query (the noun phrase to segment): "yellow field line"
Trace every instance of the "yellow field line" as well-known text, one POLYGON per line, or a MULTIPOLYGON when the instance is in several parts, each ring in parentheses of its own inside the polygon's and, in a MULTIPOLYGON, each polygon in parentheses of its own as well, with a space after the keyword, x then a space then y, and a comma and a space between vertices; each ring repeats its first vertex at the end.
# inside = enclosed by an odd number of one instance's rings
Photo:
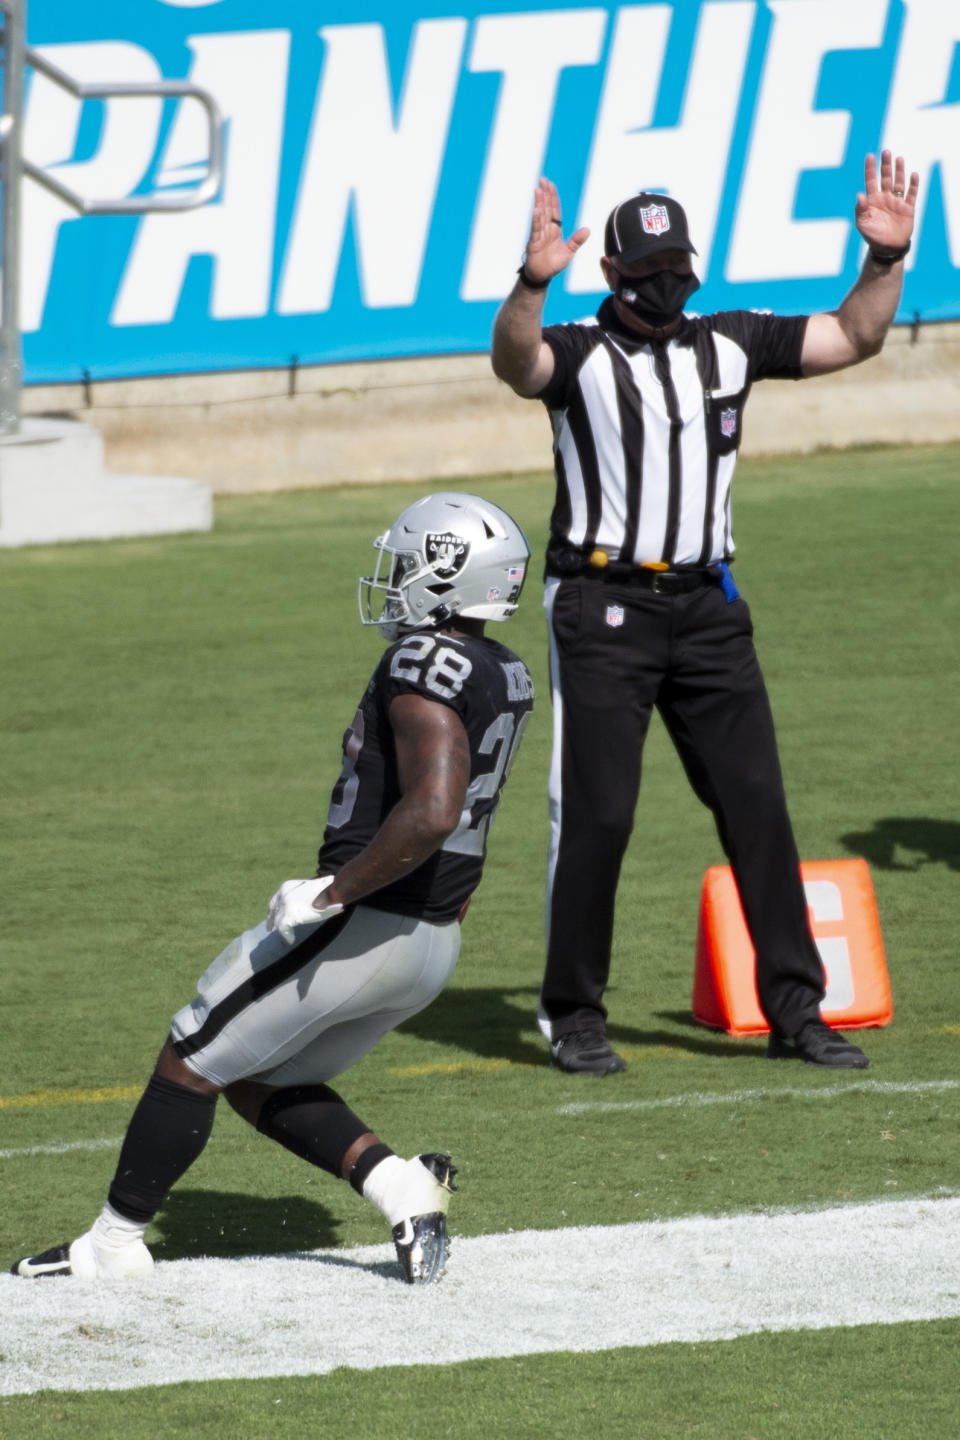
POLYGON ((143 1090, 143 1085, 126 1085, 117 1087, 82 1090, 44 1091, 34 1092, 21 1096, 0 1098, 0 1109, 14 1109, 40 1107, 50 1107, 62 1104, 100 1103, 118 1100, 127 1100, 139 1098, 143 1090))
POLYGON ((490 1059, 473 1061, 440 1063, 400 1067, 388 1067, 388 1074, 399 1077, 409 1077, 442 1074, 450 1074, 465 1070, 489 1071, 510 1068, 521 1068, 519 1063, 506 1059, 490 1059))
MULTIPOLYGON (((0 1110, 51 1107, 61 1104, 85 1104, 138 1099, 142 1092, 142 1084, 82 1090, 39 1091, 20 1096, 0 1098, 0 1110)), ((508 1059, 492 1058, 465 1061, 432 1063, 388 1068, 387 1073, 398 1078, 411 1078, 468 1071, 489 1072, 514 1068, 528 1068, 528 1062, 516 1062, 508 1059)), ((668 1055, 675 1058, 693 1058, 685 1048, 665 1045, 634 1047, 620 1045, 619 1051, 632 1062, 654 1060, 668 1055)), ((960 1034, 960 1025, 944 1025, 930 1028, 929 1033, 960 1034)), ((547 1057, 544 1049, 544 1064, 547 1057)))

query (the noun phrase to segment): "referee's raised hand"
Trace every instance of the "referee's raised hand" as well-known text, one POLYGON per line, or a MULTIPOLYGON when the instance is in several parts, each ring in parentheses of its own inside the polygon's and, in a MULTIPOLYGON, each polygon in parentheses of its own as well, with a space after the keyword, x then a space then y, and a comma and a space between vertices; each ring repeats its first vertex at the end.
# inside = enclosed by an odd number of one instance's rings
POLYGON ((564 241, 561 209, 558 192, 554 183, 545 177, 540 179, 535 192, 530 234, 525 252, 524 271, 529 280, 537 284, 547 282, 565 269, 577 251, 589 237, 590 231, 586 226, 578 229, 564 241))
POLYGON ((898 156, 894 162, 891 150, 881 152, 879 178, 875 154, 867 154, 865 162, 865 190, 856 197, 855 218, 857 230, 870 247, 885 252, 907 251, 913 230, 915 205, 919 186, 919 173, 912 172, 908 188, 905 182, 905 165, 903 157, 898 156))

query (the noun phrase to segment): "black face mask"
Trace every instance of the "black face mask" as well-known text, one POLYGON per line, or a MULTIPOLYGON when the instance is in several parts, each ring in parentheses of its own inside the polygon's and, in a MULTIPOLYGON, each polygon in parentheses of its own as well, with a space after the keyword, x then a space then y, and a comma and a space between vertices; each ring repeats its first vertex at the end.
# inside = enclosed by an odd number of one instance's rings
POLYGON ((639 319, 654 327, 662 327, 677 319, 689 298, 701 286, 698 277, 692 272, 680 273, 666 269, 638 278, 627 278, 617 272, 616 297, 639 319))

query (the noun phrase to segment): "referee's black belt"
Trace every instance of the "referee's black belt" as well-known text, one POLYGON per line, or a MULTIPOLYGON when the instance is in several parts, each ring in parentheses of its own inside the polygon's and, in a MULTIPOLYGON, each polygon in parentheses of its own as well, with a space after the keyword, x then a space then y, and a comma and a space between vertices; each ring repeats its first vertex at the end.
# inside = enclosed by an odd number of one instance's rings
POLYGON ((546 573, 551 576, 565 578, 576 575, 604 582, 633 586, 659 594, 679 594, 722 583, 722 573, 719 566, 689 566, 672 569, 651 565, 640 565, 608 558, 604 551, 596 550, 587 555, 572 548, 552 547, 548 551, 546 573))

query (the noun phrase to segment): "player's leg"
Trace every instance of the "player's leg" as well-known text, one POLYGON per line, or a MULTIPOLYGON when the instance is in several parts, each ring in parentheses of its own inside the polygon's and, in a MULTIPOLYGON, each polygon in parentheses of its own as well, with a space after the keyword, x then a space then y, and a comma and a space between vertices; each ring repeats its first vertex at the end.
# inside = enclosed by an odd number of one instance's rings
POLYGON ((448 1155, 429 1153, 406 1160, 396 1155, 326 1082, 357 1063, 391 1029, 429 1004, 446 984, 457 959, 460 933, 458 924, 437 925, 357 905, 349 913, 349 921, 298 971, 267 996, 268 981, 255 1007, 239 1010, 227 1000, 229 976, 200 1013, 181 1014, 174 1023, 182 1047, 191 1045, 191 1033, 200 1039, 191 1061, 222 1078, 234 1051, 258 1055, 255 1071, 226 1085, 225 1096, 234 1109, 264 1134, 308 1162, 344 1180, 382 1212, 391 1226, 405 1278, 412 1282, 439 1279, 447 1253, 445 1218, 455 1172, 448 1155), (218 1030, 217 1013, 227 1022, 218 1030))
POLYGON ((441 1278, 449 1251, 445 1219, 456 1171, 448 1155, 431 1153, 403 1160, 350 1109, 338 1093, 324 1083, 275 1086, 242 1079, 225 1088, 225 1097, 235 1111, 262 1133, 306 1161, 349 1183, 356 1192, 378 1207, 390 1224, 403 1276, 408 1283, 431 1283, 441 1278))
MULTIPOLYGON (((234 1110, 261 1132, 304 1160, 349 1183, 354 1190, 381 1210, 391 1227, 404 1278, 410 1283, 430 1283, 441 1278, 448 1252, 445 1218, 456 1172, 448 1154, 429 1153, 404 1160, 379 1138, 330 1086, 321 1083, 275 1086, 243 1079, 227 1087, 224 1095, 234 1110)), ((305 1057, 301 1069, 309 1071, 309 1060, 305 1057)))
MULTIPOLYGON (((211 1133, 217 1096, 228 1081, 242 1072, 244 1061, 241 1051, 223 1056, 223 1074, 208 1073, 189 1054, 178 1051, 172 1035, 162 1047, 155 1069, 127 1127, 116 1171, 102 1212, 90 1229, 77 1239, 15 1263, 13 1273, 28 1278, 75 1275, 80 1278, 133 1277, 148 1273, 153 1263, 143 1237, 170 1190, 202 1152, 211 1133)), ((241 1008, 254 998, 258 973, 273 961, 296 973, 298 959, 284 961, 285 945, 275 934, 265 943, 266 928, 264 924, 235 938, 211 964, 198 983, 198 997, 179 1015, 223 1015, 224 1008, 241 1008)))
MULTIPOLYGON (((661 691, 660 710, 696 793, 713 811, 722 843, 733 870, 756 957, 756 976, 759 1002, 775 1036, 797 1037, 810 1026, 822 1034, 819 1009, 824 993, 824 969, 809 927, 806 901, 799 870, 799 858, 785 796, 772 713, 753 642, 749 611, 742 599, 728 605, 719 589, 705 589, 686 598, 686 619, 677 627, 684 660, 661 691)), ((865 1061, 857 1048, 838 1038, 832 1047, 836 1053, 814 1063, 861 1066, 865 1061)))
POLYGON ((145 1231, 172 1187, 200 1155, 210 1135, 219 1087, 191 1071, 177 1056, 169 1039, 162 1048, 154 1071, 127 1127, 117 1167, 104 1207, 91 1228, 74 1241, 16 1262, 11 1272, 27 1278, 72 1274, 84 1279, 135 1278, 150 1273, 154 1263, 144 1240, 145 1231))
MULTIPOLYGON (((229 1086, 235 1108, 272 1137, 334 1174, 343 1174, 346 1152, 353 1150, 347 1177, 396 1225, 446 1212, 454 1170, 445 1156, 399 1160, 323 1083, 357 1061, 390 1029, 431 1002, 452 973, 459 949, 459 925, 436 925, 356 907, 289 947, 263 923, 234 940, 200 978, 196 1000, 175 1015, 170 1037, 129 1127, 106 1208, 98 1221, 103 1241, 92 1265, 88 1238, 18 1263, 13 1272, 24 1275, 103 1274, 144 1273, 152 1262, 141 1237, 169 1190, 201 1152, 209 1136, 217 1094, 229 1086), (113 1262, 108 1248, 122 1249, 124 1255, 113 1262)), ((422 1263, 413 1236, 401 1256, 410 1279, 432 1278, 446 1251, 443 1222, 438 1243, 422 1263)))
POLYGON ((579 577, 561 582, 549 581, 545 603, 550 631, 554 738, 549 787, 550 821, 547 890, 547 958, 541 993, 540 1026, 552 1045, 552 1062, 564 1069, 603 1074, 626 1067, 606 1041, 603 997, 609 974, 616 894, 622 860, 631 832, 640 780, 642 749, 665 654, 656 612, 648 616, 650 598, 637 590, 579 577))

